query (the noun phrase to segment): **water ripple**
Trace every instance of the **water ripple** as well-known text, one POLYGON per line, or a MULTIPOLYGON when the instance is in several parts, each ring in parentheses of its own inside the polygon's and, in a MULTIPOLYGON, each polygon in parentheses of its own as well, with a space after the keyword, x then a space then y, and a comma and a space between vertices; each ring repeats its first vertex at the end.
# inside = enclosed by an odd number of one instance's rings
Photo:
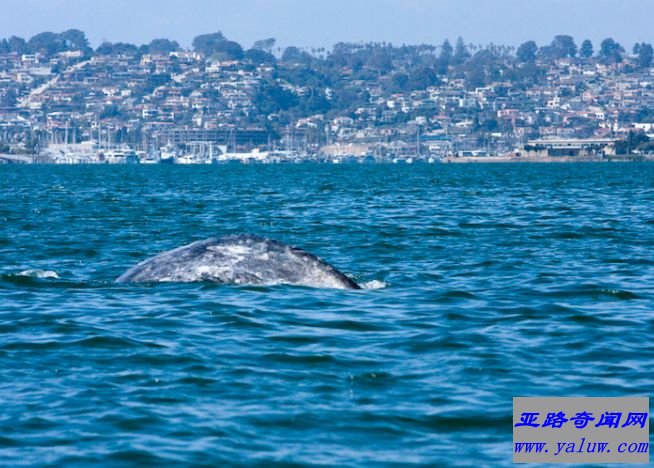
POLYGON ((640 396, 652 390, 654 370, 653 319, 654 166, 644 164, 415 166, 326 165, 185 167, 0 167, 0 402, 0 465, 73 465, 383 465, 402 464, 499 466, 511 463, 511 406, 514 395, 640 396), (230 287, 207 284, 115 285, 112 281, 137 261, 192 240, 250 231, 301 246, 336 264, 367 288, 350 292, 288 287, 230 287))

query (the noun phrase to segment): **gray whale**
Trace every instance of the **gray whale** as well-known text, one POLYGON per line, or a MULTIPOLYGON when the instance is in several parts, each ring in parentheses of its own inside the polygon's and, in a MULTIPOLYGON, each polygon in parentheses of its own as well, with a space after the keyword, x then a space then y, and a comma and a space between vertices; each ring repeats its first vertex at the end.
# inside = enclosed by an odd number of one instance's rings
POLYGON ((271 285, 282 284, 324 288, 347 289, 361 289, 360 286, 322 259, 303 250, 280 242, 253 235, 234 235, 195 242, 160 254, 135 266, 119 277, 116 282, 127 283, 178 282, 182 283, 208 281, 223 284, 246 285, 271 285))

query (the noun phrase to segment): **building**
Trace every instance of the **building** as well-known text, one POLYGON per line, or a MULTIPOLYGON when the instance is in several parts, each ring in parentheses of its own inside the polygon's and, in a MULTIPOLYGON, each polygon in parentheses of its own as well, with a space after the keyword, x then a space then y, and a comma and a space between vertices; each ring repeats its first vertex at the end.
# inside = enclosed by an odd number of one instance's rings
POLYGON ((616 154, 616 139, 590 138, 592 139, 547 139, 529 140, 522 151, 522 155, 528 157, 581 157, 604 156, 612 156, 616 154))

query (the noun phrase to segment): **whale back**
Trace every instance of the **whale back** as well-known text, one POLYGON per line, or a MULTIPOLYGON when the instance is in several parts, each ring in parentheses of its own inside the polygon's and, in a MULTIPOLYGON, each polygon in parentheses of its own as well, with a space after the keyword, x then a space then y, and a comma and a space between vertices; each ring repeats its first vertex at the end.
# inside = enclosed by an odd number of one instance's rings
POLYGON ((183 283, 204 281, 224 284, 247 285, 270 285, 283 284, 325 288, 350 289, 361 289, 356 283, 322 259, 301 249, 276 241, 252 235, 236 235, 199 241, 158 255, 135 266, 115 280, 120 283, 177 282, 183 283))

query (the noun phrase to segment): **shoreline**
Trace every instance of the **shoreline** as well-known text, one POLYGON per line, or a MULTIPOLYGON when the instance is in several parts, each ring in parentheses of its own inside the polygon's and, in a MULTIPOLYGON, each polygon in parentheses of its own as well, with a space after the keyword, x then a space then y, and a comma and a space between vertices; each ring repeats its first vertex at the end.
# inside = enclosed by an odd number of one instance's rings
MULTIPOLYGON (((420 159, 414 160, 411 164, 404 161, 395 162, 391 160, 373 161, 351 161, 339 162, 339 164, 377 164, 400 165, 423 164, 496 164, 529 163, 555 164, 560 163, 614 163, 637 162, 654 162, 654 155, 635 155, 631 156, 583 157, 566 156, 562 157, 533 157, 511 156, 474 156, 452 157, 432 162, 420 159)), ((101 162, 67 163, 39 160, 39 157, 33 157, 30 162, 26 156, 18 158, 3 158, 0 154, 0 165, 45 165, 68 166, 90 165, 94 166, 137 165, 141 166, 158 165, 162 164, 136 163, 111 163, 101 162)), ((297 161, 226 161, 213 164, 218 165, 236 164, 251 165, 261 164, 266 165, 277 164, 282 165, 312 163, 329 165, 333 162, 311 158, 297 161)), ((175 164, 176 166, 197 165, 207 165, 198 163, 196 164, 175 164)))
POLYGON ((600 163, 623 162, 650 162, 654 161, 654 157, 648 157, 637 155, 632 156, 620 156, 598 157, 576 157, 572 156, 560 157, 521 157, 507 156, 463 157, 449 158, 443 161, 443 163, 468 164, 475 163, 487 164, 492 163, 600 163))

